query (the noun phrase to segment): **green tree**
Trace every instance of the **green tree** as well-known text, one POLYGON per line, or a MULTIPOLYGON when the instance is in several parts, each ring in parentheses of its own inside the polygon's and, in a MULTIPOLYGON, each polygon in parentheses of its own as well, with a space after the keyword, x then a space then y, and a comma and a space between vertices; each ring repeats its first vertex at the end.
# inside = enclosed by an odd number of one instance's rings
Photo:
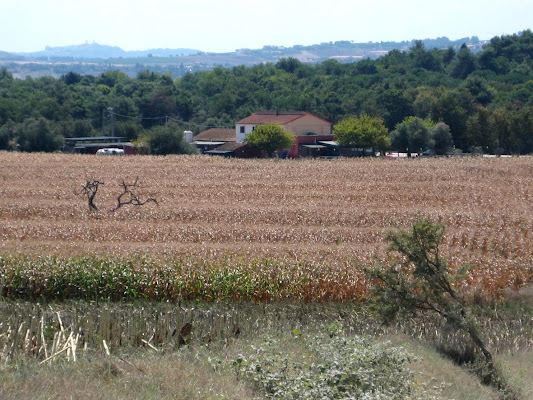
POLYGON ((60 78, 65 84, 70 85, 74 85, 81 81, 82 77, 81 75, 71 71, 66 74, 61 76, 60 78))
POLYGON ((23 115, 22 110, 20 105, 20 101, 13 99, 0 97, 0 126, 10 120, 17 122, 21 122, 23 119, 23 115))
POLYGON ((131 120, 127 120, 129 121, 124 121, 116 123, 115 130, 115 135, 119 137, 124 137, 126 141, 135 141, 138 137, 142 129, 141 125, 137 121, 131 120))
POLYGON ((342 75, 343 69, 343 65, 338 61, 334 59, 328 59, 320 64, 320 68, 326 76, 327 75, 335 75, 339 76, 342 75))
POLYGON ((157 155, 180 154, 196 154, 197 151, 194 145, 187 143, 182 132, 177 124, 173 122, 168 122, 166 125, 153 127, 148 133, 147 143, 151 154, 157 155))
POLYGON ((420 315, 431 313, 440 315, 451 328, 464 331, 483 354, 488 372, 488 376, 483 377, 489 381, 493 378, 494 370, 492 355, 485 345, 470 309, 458 292, 454 285, 454 281, 463 277, 466 272, 466 268, 461 269, 453 275, 449 269, 446 259, 442 257, 439 247, 445 232, 444 224, 432 223, 429 219, 419 217, 413 224, 410 231, 389 232, 386 237, 389 246, 388 251, 402 256, 394 263, 366 271, 369 276, 375 284, 372 289, 373 301, 376 305, 378 312, 386 323, 392 322, 399 314, 420 315))
POLYGON ((498 146, 498 142, 496 134, 491 128, 490 123, 490 114, 488 110, 481 106, 477 106, 477 113, 470 117, 467 122, 467 138, 469 145, 469 150, 473 152, 475 148, 479 149, 483 153, 492 153, 498 146))
POLYGON ((378 69, 374 61, 369 59, 365 59, 360 61, 355 64, 355 69, 357 74, 372 75, 376 74, 378 73, 378 69))
POLYGON ((394 129, 395 126, 408 116, 413 115, 413 99, 408 98, 405 90, 396 88, 389 88, 378 95, 376 99, 382 110, 381 114, 383 117, 385 126, 390 130, 394 129))
POLYGON ((0 150, 8 150, 10 149, 9 142, 13 135, 13 132, 15 123, 11 121, 8 121, 7 123, 1 126, 0 127, 0 150))
POLYGON ((7 70, 7 68, 3 66, 0 70, 0 81, 4 80, 9 81, 13 81, 13 74, 7 70))
POLYGON ((365 114, 358 116, 351 116, 341 121, 334 126, 333 133, 337 138, 340 145, 349 146, 356 146, 362 148, 376 148, 384 150, 390 146, 390 142, 388 136, 388 132, 382 119, 377 117, 371 117, 365 114))
POLYGON ((158 123, 167 116, 175 117, 177 113, 177 107, 174 99, 164 91, 157 91, 148 97, 144 97, 138 101, 138 109, 145 119, 142 121, 144 128, 150 128, 158 123))
POLYGON ((246 142, 251 146, 267 153, 270 158, 274 152, 274 151, 288 148, 294 143, 294 136, 291 132, 286 132, 281 125, 273 123, 264 123, 266 124, 256 126, 252 132, 246 136, 246 142))
POLYGON ((471 75, 464 81, 463 86, 467 88, 470 92, 472 96, 474 102, 484 105, 491 103, 494 98, 494 93, 493 89, 489 87, 487 80, 481 77, 475 75, 471 75))
POLYGON ((450 153, 452 151, 453 141, 449 126, 442 122, 439 122, 432 130, 435 154, 442 155, 450 153))
POLYGON ((436 57, 434 52, 428 51, 426 50, 424 45, 421 40, 417 40, 414 45, 410 50, 409 55, 413 62, 415 68, 423 68, 429 70, 437 71, 441 69, 440 60, 436 57))
POLYGON ((416 152, 420 153, 424 150, 434 148, 434 144, 430 126, 435 123, 425 121, 418 117, 406 117, 402 123, 398 124, 395 130, 390 133, 390 138, 393 149, 400 151, 416 152))
POLYGON ((16 128, 17 135, 16 140, 21 151, 34 152, 51 152, 59 150, 64 144, 64 138, 53 129, 49 121, 43 118, 37 119, 30 119, 21 124, 18 124, 16 128))
POLYGON ((296 58, 292 57, 287 57, 289 58, 284 58, 280 59, 276 64, 276 67, 285 71, 289 73, 295 73, 297 69, 299 69, 303 64, 301 61, 296 58))
POLYGON ((476 68, 475 57, 467 46, 464 43, 457 54, 453 64, 451 73, 452 77, 460 79, 465 79, 470 73, 474 72, 476 68))
POLYGON ((459 99, 460 95, 459 93, 449 91, 447 92, 433 104, 431 111, 431 119, 435 121, 442 121, 448 125, 452 134, 455 145, 463 150, 466 143, 465 133, 466 131, 466 125, 468 118, 468 112, 461 103, 459 99))
POLYGON ((497 139, 499 146, 498 152, 510 153, 513 149, 514 145, 513 141, 514 137, 511 132, 510 120, 510 116, 508 110, 501 108, 495 110, 491 113, 490 120, 490 128, 493 133, 497 139))
POLYGON ((127 82, 130 78, 124 73, 120 71, 116 70, 111 70, 103 73, 98 76, 96 80, 96 84, 100 84, 105 85, 111 88, 122 82, 127 82))
POLYGON ((416 90, 415 98, 413 104, 414 111, 414 115, 424 119, 429 118, 431 111, 432 106, 437 102, 438 94, 439 94, 437 90, 431 87, 425 86, 419 86, 416 90))
POLYGON ((523 107, 520 109, 512 113, 510 120, 510 125, 513 144, 514 145, 513 152, 520 154, 526 154, 533 151, 533 107, 523 107))
POLYGON ((452 62, 456 55, 456 53, 455 49, 451 46, 450 45, 443 53, 442 60, 444 64, 448 65, 449 64, 452 62))

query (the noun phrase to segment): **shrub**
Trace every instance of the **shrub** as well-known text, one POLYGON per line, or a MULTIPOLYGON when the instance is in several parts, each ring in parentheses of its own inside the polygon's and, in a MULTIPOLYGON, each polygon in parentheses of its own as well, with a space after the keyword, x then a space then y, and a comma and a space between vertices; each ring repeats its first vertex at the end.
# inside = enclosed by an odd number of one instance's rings
POLYGON ((404 399, 410 392, 411 374, 405 367, 409 360, 409 356, 403 349, 393 347, 388 343, 372 343, 358 336, 347 337, 339 323, 335 323, 329 326, 325 333, 307 337, 294 329, 293 344, 296 348, 297 355, 291 354, 286 343, 272 337, 266 337, 262 346, 251 346, 247 354, 239 356, 233 363, 237 375, 253 381, 266 393, 267 397, 277 399, 294 399, 298 398, 311 399, 345 399, 349 398, 374 399, 382 398, 393 399, 404 399))

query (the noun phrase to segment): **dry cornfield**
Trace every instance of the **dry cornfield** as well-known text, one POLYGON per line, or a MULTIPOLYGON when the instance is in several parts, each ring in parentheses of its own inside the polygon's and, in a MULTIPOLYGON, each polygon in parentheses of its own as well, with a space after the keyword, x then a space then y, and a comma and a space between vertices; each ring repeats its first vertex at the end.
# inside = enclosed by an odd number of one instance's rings
POLYGON ((400 160, 370 159, 308 160, 248 160, 190 156, 151 157, 147 156, 107 157, 85 155, 0 153, 0 255, 7 257, 70 256, 148 258, 154 262, 180 261, 183 268, 196 271, 237 265, 246 268, 278 266, 272 270, 281 275, 287 266, 288 281, 298 276, 299 265, 319 272, 320 281, 310 299, 345 299, 365 291, 365 282, 359 265, 374 262, 373 255, 384 256, 384 233, 391 229, 408 228, 419 213, 447 226, 444 249, 453 269, 467 262, 473 265, 465 284, 470 294, 482 298, 525 286, 533 281, 533 253, 530 233, 533 227, 533 158, 451 158, 400 160), (141 187, 137 190, 141 199, 152 195, 159 200, 139 207, 129 205, 111 213, 121 192, 121 181, 134 182, 137 177, 141 187), (103 181, 95 200, 100 212, 90 210, 84 197, 76 194, 89 179, 103 181))

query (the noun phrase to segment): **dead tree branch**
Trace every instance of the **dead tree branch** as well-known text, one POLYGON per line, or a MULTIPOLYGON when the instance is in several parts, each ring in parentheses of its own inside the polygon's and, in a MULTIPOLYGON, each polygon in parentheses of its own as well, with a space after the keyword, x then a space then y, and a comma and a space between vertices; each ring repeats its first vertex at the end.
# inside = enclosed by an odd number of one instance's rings
POLYGON ((158 203, 157 199, 151 194, 143 201, 139 199, 139 195, 136 193, 137 189, 142 188, 138 181, 138 176, 132 184, 128 184, 123 180, 121 185, 124 191, 117 197, 117 203, 115 207, 111 211, 113 212, 125 205, 132 204, 130 205, 141 206, 150 202, 158 203))
POLYGON ((99 186, 104 184, 105 182, 94 179, 87 179, 85 185, 81 188, 79 192, 75 191, 73 192, 77 195, 83 195, 87 196, 89 209, 94 211, 98 211, 98 208, 94 202, 99 186))

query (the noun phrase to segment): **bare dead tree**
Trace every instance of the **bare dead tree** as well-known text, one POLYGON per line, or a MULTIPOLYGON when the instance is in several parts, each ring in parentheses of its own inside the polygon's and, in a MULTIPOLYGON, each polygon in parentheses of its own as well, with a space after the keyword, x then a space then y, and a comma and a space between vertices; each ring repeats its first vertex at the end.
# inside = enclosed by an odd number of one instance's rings
POLYGON ((115 207, 111 211, 113 212, 125 205, 132 204, 130 205, 141 206, 150 202, 158 203, 157 199, 151 194, 143 201, 139 199, 139 195, 136 193, 138 188, 142 188, 138 181, 138 176, 132 184, 128 184, 123 180, 121 185, 124 191, 117 197, 117 203, 115 207))
MULTIPOLYGON (((129 204, 137 206, 141 206, 150 202, 159 203, 152 193, 145 200, 141 200, 137 191, 142 188, 137 177, 133 183, 127 183, 124 179, 121 184, 122 192, 118 196, 116 206, 109 211, 113 212, 124 206, 129 204)), ((93 178, 87 178, 85 183, 79 191, 74 190, 74 194, 78 195, 82 195, 87 197, 89 209, 93 211, 99 211, 99 209, 95 203, 95 198, 97 194, 99 187, 105 183, 93 178)))
POLYGON ((98 208, 94 202, 94 200, 98 191, 99 186, 104 184, 104 182, 93 178, 91 179, 87 179, 85 185, 81 188, 79 192, 74 190, 75 195, 83 195, 87 196, 89 209, 94 211, 98 211, 98 208))

